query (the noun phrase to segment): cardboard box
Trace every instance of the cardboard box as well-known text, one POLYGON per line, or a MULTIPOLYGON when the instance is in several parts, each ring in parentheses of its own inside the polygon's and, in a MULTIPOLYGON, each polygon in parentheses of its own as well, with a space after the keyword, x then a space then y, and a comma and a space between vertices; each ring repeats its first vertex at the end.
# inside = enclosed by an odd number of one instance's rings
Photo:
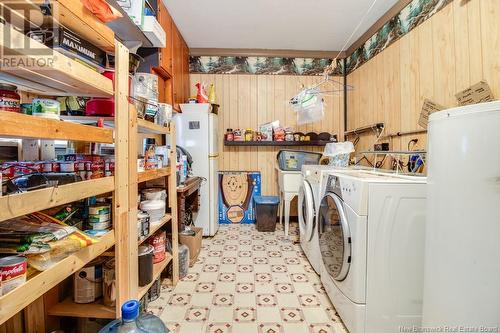
POLYGON ((460 92, 455 95, 457 99, 459 105, 462 106, 493 101, 494 99, 493 95, 489 86, 486 81, 480 81, 480 82, 460 92))
POLYGON ((446 108, 428 99, 425 99, 421 110, 420 117, 418 123, 423 128, 427 129, 428 123, 428 119, 430 115, 431 114, 445 109, 446 108))
POLYGON ((152 47, 162 48, 166 47, 166 33, 160 24, 154 16, 145 16, 143 23, 141 28, 146 36, 150 41, 152 43, 152 47))
POLYGON ((185 245, 189 248, 190 257, 189 266, 193 266, 195 262, 196 262, 201 250, 202 238, 203 228, 195 227, 191 227, 192 230, 196 232, 194 236, 188 236, 179 234, 179 243, 185 245))
POLYGON ((243 171, 229 172, 221 171, 219 175, 219 224, 230 224, 237 223, 248 224, 255 223, 255 214, 253 202, 253 197, 261 194, 261 176, 260 172, 249 172, 243 171))

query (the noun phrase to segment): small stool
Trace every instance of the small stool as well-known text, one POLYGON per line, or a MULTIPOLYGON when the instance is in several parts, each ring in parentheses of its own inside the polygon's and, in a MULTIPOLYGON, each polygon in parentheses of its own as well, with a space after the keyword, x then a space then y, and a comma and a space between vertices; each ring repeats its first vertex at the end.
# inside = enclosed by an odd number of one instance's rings
POLYGON ((283 216, 283 209, 284 211, 284 233, 288 236, 289 227, 290 205, 291 202, 295 196, 298 196, 299 189, 302 183, 302 175, 300 171, 284 171, 277 168, 279 191, 280 199, 280 211, 279 216, 280 224, 282 224, 283 216))

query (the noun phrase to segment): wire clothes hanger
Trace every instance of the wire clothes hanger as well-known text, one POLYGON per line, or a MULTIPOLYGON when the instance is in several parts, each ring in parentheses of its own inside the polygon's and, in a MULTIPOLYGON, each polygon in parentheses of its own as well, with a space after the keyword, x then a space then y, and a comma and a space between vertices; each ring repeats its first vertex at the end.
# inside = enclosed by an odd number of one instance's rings
POLYGON ((323 80, 317 84, 309 88, 304 88, 296 95, 290 99, 290 104, 294 105, 299 105, 305 100, 303 99, 308 99, 312 96, 321 94, 325 95, 334 94, 340 92, 344 92, 344 87, 347 87, 347 91, 350 91, 354 89, 354 87, 330 78, 329 74, 333 73, 337 65, 337 60, 340 54, 345 50, 347 46, 369 14, 377 2, 377 0, 373 0, 370 6, 365 13, 349 37, 345 42, 341 50, 333 60, 331 64, 325 68, 323 75, 323 80), (330 83, 336 85, 341 88, 335 89, 322 91, 318 88, 326 83, 330 83))

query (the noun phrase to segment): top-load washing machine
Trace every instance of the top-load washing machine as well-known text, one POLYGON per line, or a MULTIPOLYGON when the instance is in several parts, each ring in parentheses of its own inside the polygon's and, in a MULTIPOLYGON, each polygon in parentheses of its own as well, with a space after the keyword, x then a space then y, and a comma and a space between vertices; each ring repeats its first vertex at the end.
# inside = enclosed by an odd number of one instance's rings
POLYGON ((299 190, 298 201, 298 208, 299 230, 300 243, 303 250, 311 265, 318 275, 320 273, 320 267, 321 257, 319 247, 319 240, 316 215, 320 199, 320 183, 324 172, 334 170, 332 166, 312 165, 303 165, 301 170, 302 172, 302 184, 299 190))
POLYGON ((319 208, 317 219, 321 260, 320 265, 321 279, 329 297, 350 333, 379 333, 398 332, 405 327, 419 326, 421 322, 424 254, 424 238, 426 191, 426 179, 422 177, 399 176, 390 174, 356 170, 349 172, 332 171, 323 175, 322 186, 322 197, 319 208))

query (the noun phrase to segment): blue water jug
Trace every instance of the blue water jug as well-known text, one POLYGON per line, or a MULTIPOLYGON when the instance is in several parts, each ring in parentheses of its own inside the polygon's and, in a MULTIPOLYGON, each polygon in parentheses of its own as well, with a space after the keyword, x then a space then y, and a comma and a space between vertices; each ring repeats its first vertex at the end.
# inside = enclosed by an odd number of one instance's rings
POLYGON ((139 315, 140 303, 135 300, 131 300, 124 303, 121 308, 121 312, 122 318, 112 321, 99 331, 99 333, 168 333, 169 331, 161 320, 156 316, 148 314, 139 315))

